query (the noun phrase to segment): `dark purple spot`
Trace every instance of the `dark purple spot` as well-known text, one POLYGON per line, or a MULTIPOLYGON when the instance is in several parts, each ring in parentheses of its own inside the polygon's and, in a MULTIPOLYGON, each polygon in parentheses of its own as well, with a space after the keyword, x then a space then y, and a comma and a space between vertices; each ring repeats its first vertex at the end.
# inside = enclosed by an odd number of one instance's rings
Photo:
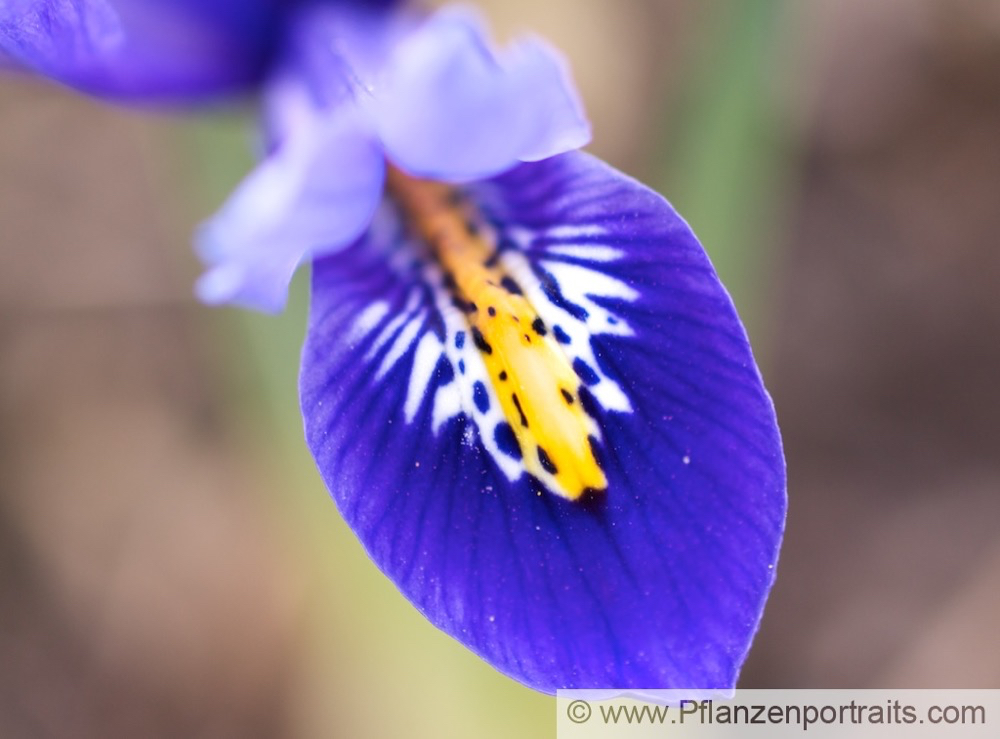
POLYGON ((596 508, 604 503, 606 496, 607 488, 602 488, 586 487, 582 492, 580 496, 575 502, 580 506, 587 508, 596 508))
POLYGON ((601 380, 592 367, 579 357, 573 361, 573 369, 585 384, 590 385, 595 385, 601 380))
POLYGON ((489 307, 488 308, 488 312, 491 317, 496 316, 496 311, 495 307, 491 306, 489 307))
POLYGON ((590 391, 584 384, 577 388, 577 393, 580 400, 581 406, 587 414, 594 418, 598 418, 602 409, 590 391))
POLYGON ((515 434, 509 424, 505 422, 501 422, 495 429, 494 434, 494 439, 498 447, 502 452, 515 459, 520 460, 522 456, 521 450, 515 434))
POLYGON ((573 396, 570 392, 563 388, 561 388, 561 393, 567 405, 571 405, 575 402, 573 396))
POLYGON ((548 272, 542 271, 540 275, 541 279, 541 286, 546 295, 554 304, 567 312, 573 317, 581 321, 585 320, 589 315, 588 311, 582 307, 568 300, 563 296, 558 284, 554 277, 548 272))
POLYGON ((588 436, 588 440, 592 454, 596 463, 602 470, 605 469, 605 461, 602 447, 599 440, 594 435, 588 436))
POLYGON ((488 412, 490 404, 486 386, 480 381, 476 381, 474 384, 474 394, 473 398, 476 406, 480 412, 484 414, 488 412))
POLYGON ((464 313, 469 314, 476 312, 477 308, 475 304, 464 300, 457 296, 452 296, 452 304, 457 308, 464 313))
POLYGON ((538 458, 542 468, 550 474, 555 475, 558 473, 558 469, 549 456, 543 447, 539 446, 538 449, 538 458))
POLYGON ((540 336, 545 336, 547 332, 546 326, 540 317, 536 317, 532 323, 532 329, 540 336))
POLYGON ((518 283, 513 279, 508 276, 504 276, 501 282, 502 287, 506 289, 509 292, 516 295, 522 295, 523 293, 518 283))
POLYGON ((452 364, 442 355, 435 367, 434 374, 439 385, 446 385, 451 382, 454 377, 454 370, 452 364))
POLYGON ((474 343, 477 348, 486 355, 492 354, 493 350, 492 346, 487 342, 478 328, 474 327, 471 330, 474 343))
POLYGON ((519 399, 516 393, 512 393, 512 399, 514 404, 519 414, 520 418, 520 423, 522 427, 527 428, 530 426, 520 404, 519 399))

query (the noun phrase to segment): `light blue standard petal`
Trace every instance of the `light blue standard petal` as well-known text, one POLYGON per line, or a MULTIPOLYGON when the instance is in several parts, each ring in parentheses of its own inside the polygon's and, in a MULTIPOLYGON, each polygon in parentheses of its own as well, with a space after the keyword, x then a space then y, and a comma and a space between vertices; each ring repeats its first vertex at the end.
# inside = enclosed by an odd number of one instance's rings
POLYGON ((581 147, 590 140, 590 129, 565 64, 556 51, 535 37, 521 38, 498 57, 493 54, 478 17, 463 9, 445 8, 429 18, 425 23, 398 44, 373 88, 369 106, 390 159, 407 171, 422 176, 451 181, 466 181, 496 175, 522 161, 533 161, 581 147))
POLYGON ((279 311, 286 302, 288 286, 295 269, 307 254, 319 254, 338 250, 358 237, 368 224, 381 195, 384 177, 384 161, 380 147, 350 106, 328 115, 303 119, 290 136, 247 177, 215 216, 202 225, 196 236, 196 249, 209 268, 196 287, 200 299, 211 304, 230 303, 266 311, 279 311))
POLYGON ((117 98, 153 100, 198 99, 244 88, 260 78, 273 47, 278 26, 278 0, 8 0, 0 5, 0 57, 9 56, 19 67, 93 94, 117 98))
POLYGON ((265 128, 269 142, 274 143, 294 134, 300 118, 331 111, 339 106, 360 104, 370 95, 374 80, 394 45, 417 24, 417 16, 406 11, 382 12, 366 3, 315 1, 303 3, 288 15, 281 51, 263 88, 265 128))
MULTIPOLYGON (((732 688, 773 582, 786 509, 784 460, 774 412, 732 303, 689 227, 661 197, 585 154, 575 152, 518 167, 505 175, 464 189, 454 207, 474 207, 467 233, 496 248, 485 263, 504 270, 503 290, 529 299, 540 320, 524 331, 524 342, 556 341, 577 378, 564 400, 586 408, 595 425, 594 449, 606 479, 606 488, 573 501, 556 494, 544 474, 527 474, 528 461, 500 404, 522 378, 490 374, 490 364, 503 349, 470 329, 492 306, 472 305, 461 290, 468 275, 444 271, 443 250, 433 259, 390 204, 384 205, 367 235, 342 253, 315 262, 311 310, 299 386, 307 440, 332 497, 374 561, 428 619, 503 672, 542 692, 566 688, 732 688)), ((536 423, 523 412, 520 426, 536 423)), ((440 244, 459 240, 454 230, 440 244)))

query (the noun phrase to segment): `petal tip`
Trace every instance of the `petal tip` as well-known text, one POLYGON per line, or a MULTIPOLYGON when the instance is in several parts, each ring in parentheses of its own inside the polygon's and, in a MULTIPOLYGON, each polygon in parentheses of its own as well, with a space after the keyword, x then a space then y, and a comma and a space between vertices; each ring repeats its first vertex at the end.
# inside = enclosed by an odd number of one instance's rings
POLYGON ((287 300, 287 285, 282 285, 275 281, 273 285, 269 285, 260 280, 253 281, 247 270, 237 264, 224 264, 212 268, 197 280, 194 291, 197 298, 206 305, 215 306, 232 305, 272 314, 280 313, 285 307, 287 300))

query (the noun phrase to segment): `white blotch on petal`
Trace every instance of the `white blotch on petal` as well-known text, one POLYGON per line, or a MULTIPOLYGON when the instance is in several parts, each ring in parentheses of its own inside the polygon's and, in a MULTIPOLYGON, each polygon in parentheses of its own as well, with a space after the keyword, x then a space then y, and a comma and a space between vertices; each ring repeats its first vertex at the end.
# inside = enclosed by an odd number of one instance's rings
POLYGON ((351 332, 348 337, 350 341, 356 341, 366 336, 374 330, 385 318, 389 310, 388 304, 384 301, 376 301, 365 308, 357 317, 351 332))
POLYGON ((619 259, 624 255, 621 251, 612 247, 584 245, 554 245, 547 249, 548 252, 559 256, 583 259, 598 262, 611 262, 619 259))
POLYGON ((423 335, 418 344, 413 361, 404 409, 404 414, 407 422, 412 422, 420 406, 443 349, 441 342, 432 332, 428 332, 423 335))

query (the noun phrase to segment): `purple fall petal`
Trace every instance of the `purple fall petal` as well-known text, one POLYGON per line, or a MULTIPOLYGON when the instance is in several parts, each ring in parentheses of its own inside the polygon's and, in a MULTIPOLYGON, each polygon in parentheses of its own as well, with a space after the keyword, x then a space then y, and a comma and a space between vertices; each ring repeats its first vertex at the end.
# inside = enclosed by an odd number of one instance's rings
POLYGON ((585 387, 580 393, 601 431, 600 453, 609 488, 592 501, 574 503, 555 496, 527 474, 517 474, 518 452, 497 409, 497 396, 442 274, 412 242, 391 206, 384 207, 368 235, 340 254, 316 261, 300 388, 307 439, 333 498, 375 562, 431 621, 505 673, 543 692, 566 688, 731 688, 737 678, 774 577, 785 512, 785 469, 774 413, 733 305, 688 226, 661 197, 585 154, 571 153, 517 169, 464 191, 485 215, 484 230, 496 234, 500 257, 565 351, 585 387))

